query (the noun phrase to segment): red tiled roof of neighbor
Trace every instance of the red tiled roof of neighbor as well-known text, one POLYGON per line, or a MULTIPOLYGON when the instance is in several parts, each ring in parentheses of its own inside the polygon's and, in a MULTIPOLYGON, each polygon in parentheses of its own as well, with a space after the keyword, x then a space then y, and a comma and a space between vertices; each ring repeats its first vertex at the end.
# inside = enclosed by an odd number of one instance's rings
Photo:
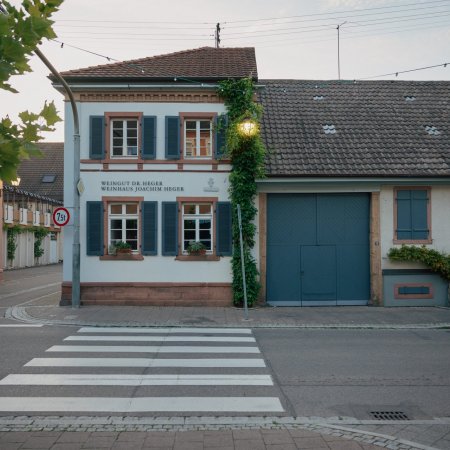
POLYGON ((203 47, 196 49, 188 50, 162 55, 121 62, 78 69, 62 72, 62 76, 69 80, 106 79, 138 79, 139 81, 150 80, 177 81, 182 82, 184 77, 195 81, 250 77, 257 81, 257 67, 254 47, 236 48, 223 48, 203 47))

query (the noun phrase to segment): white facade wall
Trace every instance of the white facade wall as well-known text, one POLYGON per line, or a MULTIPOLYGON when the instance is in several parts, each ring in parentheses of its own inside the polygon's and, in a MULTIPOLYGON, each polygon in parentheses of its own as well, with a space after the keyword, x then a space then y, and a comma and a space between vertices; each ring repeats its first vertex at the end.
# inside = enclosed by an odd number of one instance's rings
MULTIPOLYGON (((431 228, 432 244, 427 244, 426 247, 445 252, 450 253, 450 186, 431 185, 431 228)), ((382 186, 380 194, 380 214, 382 269, 409 269, 426 268, 419 263, 391 262, 387 256, 389 249, 393 247, 400 247, 402 244, 394 244, 394 186, 382 186)))
MULTIPOLYGON (((157 143, 156 156, 157 164, 152 164, 152 160, 144 161, 142 171, 138 170, 137 163, 121 164, 110 164, 109 170, 103 170, 102 162, 85 164, 81 163, 81 178, 86 188, 80 199, 80 240, 81 244, 80 277, 81 282, 206 282, 230 283, 231 279, 230 257, 221 257, 219 261, 180 261, 171 256, 161 256, 162 241, 161 202, 168 201, 175 201, 177 197, 216 197, 220 201, 228 201, 228 173, 231 167, 225 164, 219 164, 218 170, 212 172, 212 164, 185 164, 183 171, 178 170, 178 164, 170 160, 165 160, 165 116, 177 116, 181 113, 225 113, 224 104, 164 103, 78 103, 80 126, 81 160, 89 158, 89 116, 103 116, 107 112, 139 112, 146 116, 157 116, 157 143), (158 225, 157 256, 145 256, 143 261, 102 260, 97 256, 86 256, 86 201, 101 201, 103 197, 143 197, 143 201, 158 201, 158 225), (130 192, 107 190, 104 182, 122 181, 129 182, 130 192), (160 182, 163 189, 159 192, 142 190, 145 182, 160 182), (180 190, 165 190, 173 187, 180 190)), ((65 205, 73 216, 73 131, 72 116, 70 104, 66 104, 65 117, 65 189, 64 193, 65 205)), ((63 280, 67 282, 72 280, 72 253, 73 223, 72 219, 65 227, 63 280)))

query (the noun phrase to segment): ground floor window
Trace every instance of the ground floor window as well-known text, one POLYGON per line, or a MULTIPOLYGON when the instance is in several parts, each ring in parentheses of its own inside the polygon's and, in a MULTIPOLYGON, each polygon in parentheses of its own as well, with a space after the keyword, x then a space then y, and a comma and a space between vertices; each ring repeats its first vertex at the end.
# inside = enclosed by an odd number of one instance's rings
POLYGON ((133 252, 137 252, 139 247, 138 236, 139 223, 138 204, 136 203, 109 203, 108 218, 109 225, 108 230, 109 234, 108 243, 109 246, 113 246, 121 241, 130 244, 133 252))
POLYGON ((182 227, 183 245, 182 249, 184 254, 187 254, 190 245, 196 242, 202 243, 207 253, 212 253, 213 247, 213 235, 212 231, 213 223, 213 211, 212 204, 203 204, 185 203, 182 208, 182 227))

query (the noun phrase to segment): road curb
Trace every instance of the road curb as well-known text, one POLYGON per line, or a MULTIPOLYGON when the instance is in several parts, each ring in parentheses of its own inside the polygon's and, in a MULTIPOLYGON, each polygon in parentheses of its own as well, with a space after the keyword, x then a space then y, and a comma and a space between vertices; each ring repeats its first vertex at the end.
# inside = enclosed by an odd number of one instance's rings
MULTIPOLYGON (((26 307, 16 306, 8 308, 5 313, 5 318, 16 320, 28 323, 37 323, 47 325, 76 326, 109 327, 178 327, 189 328, 191 327, 216 328, 218 324, 208 325, 181 323, 178 321, 167 321, 163 323, 147 322, 116 322, 112 321, 98 322, 93 321, 72 319, 68 320, 52 319, 45 319, 34 317, 27 312, 26 307)), ((450 323, 445 322, 439 323, 417 324, 353 324, 298 324, 294 325, 275 323, 251 323, 242 321, 235 323, 221 324, 221 328, 244 328, 295 329, 356 329, 391 330, 430 329, 450 329, 450 323)))

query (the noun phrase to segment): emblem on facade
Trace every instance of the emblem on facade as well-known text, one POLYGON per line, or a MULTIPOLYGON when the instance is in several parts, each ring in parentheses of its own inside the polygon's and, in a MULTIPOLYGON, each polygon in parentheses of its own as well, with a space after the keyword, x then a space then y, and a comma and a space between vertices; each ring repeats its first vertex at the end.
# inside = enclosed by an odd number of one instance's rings
POLYGON ((219 188, 213 184, 215 183, 213 178, 211 176, 208 180, 208 186, 203 188, 203 191, 206 192, 218 192, 219 190, 219 188))

